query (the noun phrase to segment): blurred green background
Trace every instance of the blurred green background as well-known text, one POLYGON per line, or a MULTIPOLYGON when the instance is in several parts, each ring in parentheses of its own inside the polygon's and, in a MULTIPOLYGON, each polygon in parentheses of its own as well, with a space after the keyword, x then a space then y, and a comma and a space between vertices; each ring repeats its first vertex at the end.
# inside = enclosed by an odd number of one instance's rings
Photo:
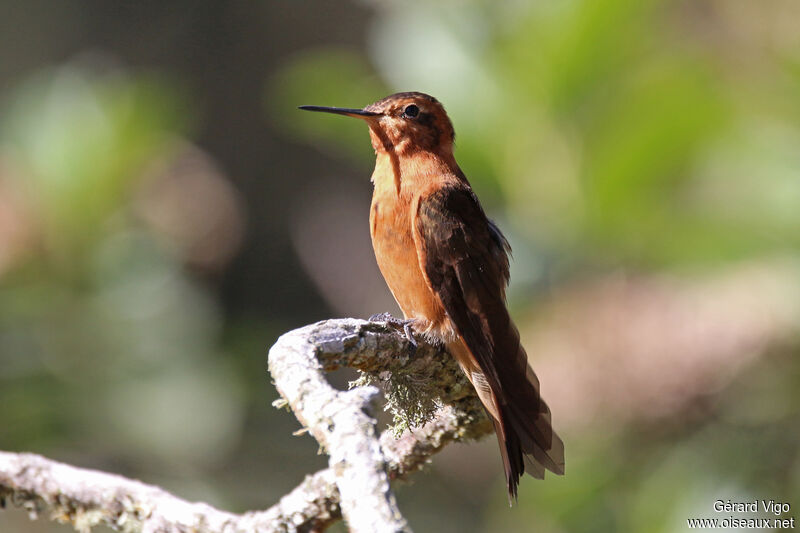
MULTIPOLYGON (((266 350, 282 332, 320 319, 397 311, 372 258, 367 224, 372 153, 363 123, 295 111, 302 104, 360 107, 400 89, 429 92, 445 103, 457 131, 456 156, 488 211, 504 230, 514 249, 510 304, 567 448, 567 476, 522 482, 519 506, 508 508, 494 439, 449 448, 398 490, 401 508, 417 532, 667 532, 687 530, 687 518, 728 517, 713 511, 714 500, 776 499, 800 508, 800 83, 800 4, 787 0, 570 0, 563 2, 290 1, 52 2, 0 3, 0 450, 36 452, 58 460, 131 476, 234 512, 265 508, 326 462, 309 436, 291 437, 299 423, 270 405, 277 395, 265 370, 266 350)), ((8 509, 0 514, 2 532, 68 531, 8 509)))

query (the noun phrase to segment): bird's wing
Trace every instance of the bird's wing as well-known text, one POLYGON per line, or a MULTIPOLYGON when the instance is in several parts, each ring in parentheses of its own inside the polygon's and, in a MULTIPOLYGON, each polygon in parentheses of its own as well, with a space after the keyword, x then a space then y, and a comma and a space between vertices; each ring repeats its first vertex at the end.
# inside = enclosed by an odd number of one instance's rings
POLYGON ((493 391, 498 392, 502 383, 497 375, 505 370, 517 370, 523 361, 495 360, 493 332, 504 328, 492 328, 491 320, 508 320, 504 297, 505 287, 508 280, 508 258, 504 239, 497 228, 489 222, 472 191, 466 186, 450 186, 438 190, 419 201, 414 222, 414 236, 421 267, 434 291, 438 296, 460 335, 464 338, 485 374, 493 391))
POLYGON ((532 474, 543 473, 542 466, 556 473, 563 473, 563 444, 551 429, 549 409, 539 395, 539 384, 527 361, 527 356, 520 343, 519 335, 506 309, 505 289, 508 279, 508 245, 497 228, 488 220, 472 190, 464 183, 439 189, 419 200, 413 223, 413 232, 421 268, 481 371, 498 405, 493 407, 502 414, 498 431, 502 449, 506 445, 504 456, 507 472, 518 478, 522 471, 520 453, 524 454, 532 474))

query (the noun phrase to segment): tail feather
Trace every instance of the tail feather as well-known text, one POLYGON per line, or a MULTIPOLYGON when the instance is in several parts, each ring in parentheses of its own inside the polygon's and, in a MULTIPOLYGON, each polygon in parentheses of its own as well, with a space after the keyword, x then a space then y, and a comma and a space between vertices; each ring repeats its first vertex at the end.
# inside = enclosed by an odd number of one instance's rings
POLYGON ((517 489, 519 477, 524 470, 523 457, 520 446, 516 441, 516 435, 512 432, 506 433, 505 429, 500 421, 493 419, 494 428, 498 439, 500 451, 507 483, 510 504, 517 499, 517 489))
POLYGON ((493 362, 500 363, 496 367, 484 369, 478 366, 479 359, 475 357, 464 340, 460 339, 449 346, 450 351, 456 358, 475 387, 479 397, 493 421, 504 467, 510 501, 516 500, 519 481, 524 472, 538 479, 543 479, 546 469, 561 476, 564 472, 564 444, 552 427, 550 409, 539 394, 539 381, 527 361, 527 356, 519 341, 518 333, 510 319, 502 324, 506 333, 502 338, 502 342, 497 342, 497 335, 493 336, 495 350, 508 350, 500 353, 514 353, 511 357, 493 358, 493 362), (503 365, 502 361, 514 363, 511 365, 503 365), (487 370, 495 375, 487 376, 487 370))
POLYGON ((518 483, 523 473, 527 473, 537 479, 544 479, 546 469, 558 475, 564 475, 564 446, 562 441, 549 425, 549 420, 520 418, 519 410, 508 405, 500 406, 501 420, 493 420, 504 466, 509 496, 510 500, 516 500, 518 483), (549 434, 549 439, 542 438, 542 434, 549 434))

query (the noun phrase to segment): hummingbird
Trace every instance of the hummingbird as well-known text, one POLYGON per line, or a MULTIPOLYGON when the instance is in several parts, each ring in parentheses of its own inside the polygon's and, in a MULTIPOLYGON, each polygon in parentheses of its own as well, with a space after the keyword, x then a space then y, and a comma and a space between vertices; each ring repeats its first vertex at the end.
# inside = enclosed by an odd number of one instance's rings
POLYGON ((411 340, 410 329, 445 346, 469 379, 494 426, 504 468, 510 502, 516 500, 520 477, 526 472, 542 480, 546 469, 561 476, 564 472, 564 444, 552 428, 550 409, 540 395, 540 386, 506 306, 505 292, 509 279, 510 245, 495 223, 488 218, 454 156, 454 128, 442 104, 435 97, 419 92, 398 92, 360 109, 301 105, 303 110, 338 114, 366 121, 377 161, 371 178, 374 188, 369 217, 371 238, 378 266, 405 319, 401 322, 411 340))

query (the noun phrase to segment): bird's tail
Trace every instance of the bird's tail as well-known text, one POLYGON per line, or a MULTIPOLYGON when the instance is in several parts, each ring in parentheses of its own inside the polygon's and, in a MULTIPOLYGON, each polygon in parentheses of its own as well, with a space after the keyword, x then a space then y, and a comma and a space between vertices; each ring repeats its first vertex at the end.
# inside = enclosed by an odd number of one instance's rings
POLYGON ((462 338, 457 340, 448 347, 470 379, 493 422, 503 461, 510 501, 516 499, 519 480, 524 472, 538 479, 544 479, 545 469, 561 476, 564 472, 564 444, 552 428, 550 410, 540 395, 539 381, 527 361, 527 355, 520 343, 516 328, 509 322, 510 329, 504 343, 506 349, 516 348, 516 353, 511 357, 494 357, 493 361, 514 362, 513 368, 488 368, 484 370, 477 365, 477 361, 462 338))

